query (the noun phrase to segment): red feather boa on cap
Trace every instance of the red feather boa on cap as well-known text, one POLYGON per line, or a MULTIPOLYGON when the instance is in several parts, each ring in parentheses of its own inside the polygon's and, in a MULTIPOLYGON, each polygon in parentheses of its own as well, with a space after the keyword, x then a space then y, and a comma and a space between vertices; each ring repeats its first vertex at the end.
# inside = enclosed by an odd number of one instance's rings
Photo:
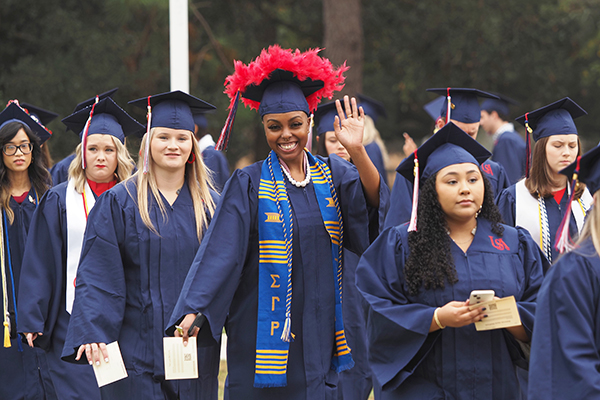
MULTIPOLYGON (((226 88, 224 92, 233 102, 238 89, 242 95, 249 85, 258 85, 276 69, 281 69, 291 72, 301 81, 308 79, 324 81, 324 87, 306 98, 311 112, 315 110, 323 97, 331 99, 335 91, 340 91, 344 86, 345 78, 342 74, 349 69, 345 63, 336 70, 329 60, 318 55, 321 49, 310 49, 305 52, 299 50, 283 49, 278 45, 272 45, 267 50, 263 49, 260 55, 253 61, 246 65, 240 61, 234 61, 235 72, 227 77, 225 83, 226 88)), ((242 97, 242 102, 252 109, 259 109, 259 102, 242 97)))

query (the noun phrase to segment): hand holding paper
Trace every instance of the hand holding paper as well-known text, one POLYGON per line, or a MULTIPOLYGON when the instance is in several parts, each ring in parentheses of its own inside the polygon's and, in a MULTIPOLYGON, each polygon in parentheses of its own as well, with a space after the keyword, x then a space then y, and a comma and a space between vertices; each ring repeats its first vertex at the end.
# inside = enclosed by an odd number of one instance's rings
POLYGON ((482 320, 475 323, 476 330, 481 331, 513 327, 521 325, 521 321, 514 296, 510 296, 505 298, 497 299, 491 301, 470 306, 472 308, 485 307, 487 317, 482 320))

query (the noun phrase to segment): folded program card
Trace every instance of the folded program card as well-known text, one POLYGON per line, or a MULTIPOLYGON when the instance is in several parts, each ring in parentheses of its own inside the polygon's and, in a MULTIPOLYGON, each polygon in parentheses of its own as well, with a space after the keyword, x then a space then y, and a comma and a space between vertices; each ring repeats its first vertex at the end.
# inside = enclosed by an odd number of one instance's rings
POLYGON ((164 356, 165 376, 165 380, 188 379, 194 379, 198 378, 197 346, 195 337, 190 337, 186 346, 183 345, 183 338, 179 337, 163 337, 164 356))
POLYGON ((521 325, 521 321, 514 296, 510 296, 508 297, 470 306, 470 309, 481 307, 486 307, 485 313, 487 317, 475 323, 476 330, 481 331, 505 328, 519 326, 521 325))
POLYGON ((124 364, 118 343, 117 341, 110 343, 106 346, 107 349, 109 362, 107 364, 101 356, 100 365, 92 364, 97 381, 99 387, 106 385, 125 378, 128 376, 124 364))

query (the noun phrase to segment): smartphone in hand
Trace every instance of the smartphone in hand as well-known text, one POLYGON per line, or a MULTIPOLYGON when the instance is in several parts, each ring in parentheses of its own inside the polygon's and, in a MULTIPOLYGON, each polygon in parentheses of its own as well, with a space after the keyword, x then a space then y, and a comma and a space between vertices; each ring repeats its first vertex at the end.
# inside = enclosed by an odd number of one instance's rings
POLYGON ((494 290, 473 290, 470 295, 469 299, 469 303, 471 306, 476 304, 488 302, 493 300, 495 295, 495 294, 494 290))

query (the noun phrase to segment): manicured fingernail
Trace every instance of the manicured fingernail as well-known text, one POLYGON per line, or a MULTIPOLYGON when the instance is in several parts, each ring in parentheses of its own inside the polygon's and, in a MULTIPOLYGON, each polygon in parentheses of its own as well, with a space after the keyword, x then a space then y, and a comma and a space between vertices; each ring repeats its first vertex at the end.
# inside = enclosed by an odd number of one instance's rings
POLYGON ((100 364, 100 362, 98 361, 96 361, 96 365, 99 366, 100 364))
POLYGON ((489 315, 484 315, 484 318, 487 318, 488 316, 489 315))
POLYGON ((186 347, 188 343, 189 342, 185 341, 183 343, 184 347, 186 347))
POLYGON ((91 361, 88 362, 90 363, 88 364, 93 365, 93 362, 91 361))
POLYGON ((110 359, 106 358, 103 360, 107 363, 110 361, 108 360, 110 359))
POLYGON ((482 311, 486 311, 486 308, 482 308, 482 311))

